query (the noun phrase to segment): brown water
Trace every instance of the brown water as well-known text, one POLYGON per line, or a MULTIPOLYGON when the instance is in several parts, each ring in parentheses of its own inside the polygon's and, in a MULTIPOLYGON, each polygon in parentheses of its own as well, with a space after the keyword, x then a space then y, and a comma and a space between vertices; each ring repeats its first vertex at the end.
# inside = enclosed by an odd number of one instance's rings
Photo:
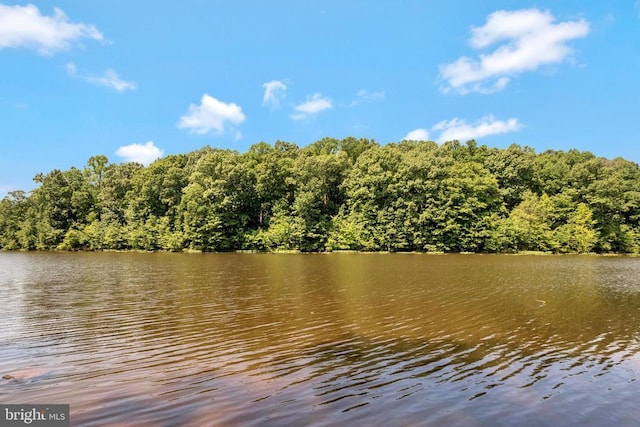
POLYGON ((244 425, 450 425, 460 426, 539 425, 637 425, 640 419, 640 274, 640 258, 573 256, 535 257, 528 256, 379 254, 281 255, 263 254, 0 253, 0 374, 14 377, 0 380, 0 403, 70 403, 72 425, 167 426, 244 425))

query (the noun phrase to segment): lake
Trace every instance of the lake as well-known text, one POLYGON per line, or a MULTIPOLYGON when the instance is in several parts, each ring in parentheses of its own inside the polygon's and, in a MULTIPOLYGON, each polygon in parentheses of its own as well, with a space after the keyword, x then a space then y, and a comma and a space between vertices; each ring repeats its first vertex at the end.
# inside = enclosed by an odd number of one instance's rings
POLYGON ((139 253, 0 253, 0 377, 0 403, 70 403, 72 425, 164 426, 249 425, 451 425, 459 426, 637 425, 640 415, 640 257, 381 254, 195 254, 139 253))

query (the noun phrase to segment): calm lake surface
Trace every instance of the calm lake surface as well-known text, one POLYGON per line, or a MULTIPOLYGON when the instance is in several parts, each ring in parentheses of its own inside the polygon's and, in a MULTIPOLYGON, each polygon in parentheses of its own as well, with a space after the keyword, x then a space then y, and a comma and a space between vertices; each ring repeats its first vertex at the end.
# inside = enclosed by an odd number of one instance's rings
POLYGON ((294 255, 250 254, 0 253, 0 374, 14 377, 0 380, 0 403, 70 403, 72 425, 149 426, 263 425, 454 425, 459 426, 638 425, 640 414, 640 257, 365 254, 294 255))

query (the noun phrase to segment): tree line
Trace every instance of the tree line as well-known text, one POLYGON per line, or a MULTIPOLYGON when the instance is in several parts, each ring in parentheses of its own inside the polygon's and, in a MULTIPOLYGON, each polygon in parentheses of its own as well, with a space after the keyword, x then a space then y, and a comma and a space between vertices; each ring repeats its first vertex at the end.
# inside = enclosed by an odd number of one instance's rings
POLYGON ((159 250, 176 251, 287 250, 316 251, 349 250, 369 251, 486 252, 550 251, 560 253, 640 253, 640 171, 637 164, 620 158, 609 160, 580 150, 535 152, 532 148, 515 145, 502 149, 478 145, 475 141, 443 143, 408 141, 381 145, 371 140, 325 138, 305 147, 279 140, 272 145, 263 142, 253 145, 245 153, 208 147, 190 153, 166 156, 145 167, 137 163, 110 163, 104 155, 91 157, 83 169, 55 170, 33 178, 39 185, 32 192, 12 191, 0 203, 0 248, 7 250, 159 250))

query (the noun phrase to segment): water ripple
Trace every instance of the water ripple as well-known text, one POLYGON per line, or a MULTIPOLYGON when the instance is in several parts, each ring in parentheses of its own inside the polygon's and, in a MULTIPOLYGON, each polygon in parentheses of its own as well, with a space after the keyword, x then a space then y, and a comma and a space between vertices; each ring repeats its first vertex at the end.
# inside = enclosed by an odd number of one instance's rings
POLYGON ((9 311, 0 313, 0 401, 8 403, 27 401, 71 403, 73 425, 188 425, 376 424, 393 421, 402 424, 511 425, 535 419, 541 424, 598 424, 605 421, 627 421, 634 414, 640 370, 640 332, 636 317, 640 308, 639 262, 631 258, 560 257, 349 255, 316 256, 132 254, 0 254, 0 282, 9 311))

